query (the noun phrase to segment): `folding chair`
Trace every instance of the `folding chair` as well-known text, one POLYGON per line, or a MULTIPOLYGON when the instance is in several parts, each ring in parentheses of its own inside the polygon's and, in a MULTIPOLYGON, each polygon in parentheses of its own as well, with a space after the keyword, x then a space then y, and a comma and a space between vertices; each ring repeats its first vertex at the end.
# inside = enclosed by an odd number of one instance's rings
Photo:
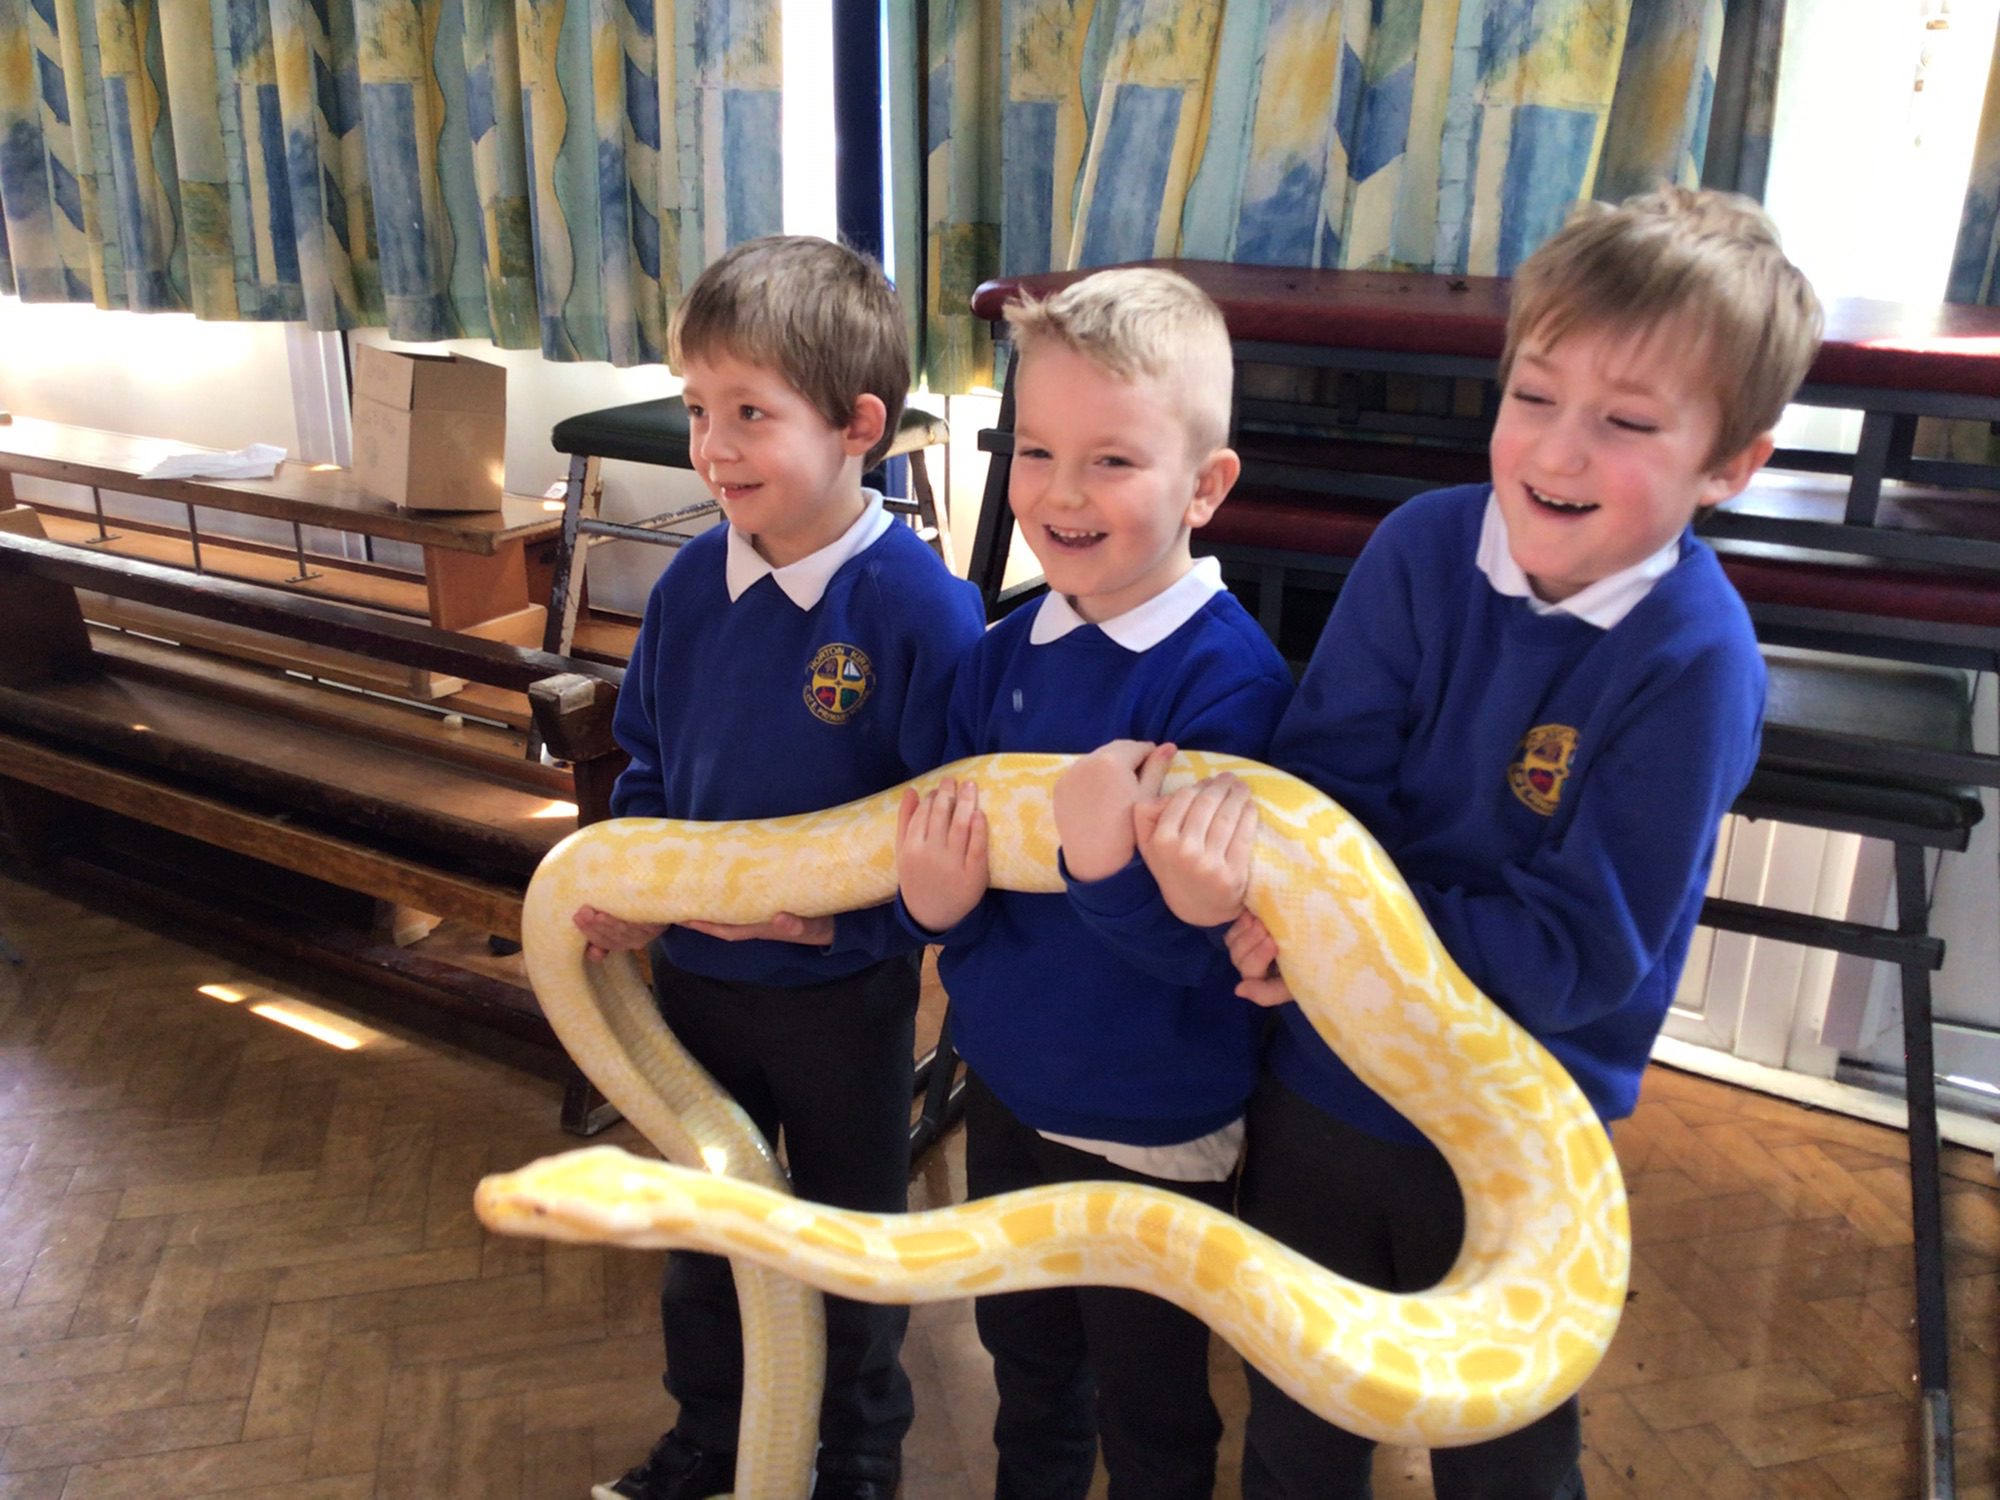
MULTIPOLYGON (((552 433, 552 446, 570 456, 562 525, 555 561, 544 644, 547 651, 567 655, 573 643, 589 545, 614 538, 677 547, 688 539, 674 528, 715 515, 720 508, 710 499, 629 523, 602 520, 600 461, 610 458, 691 470, 687 408, 680 397, 668 397, 580 414, 557 424, 552 433)), ((948 521, 941 523, 925 460, 925 449, 948 442, 949 430, 943 419, 906 407, 885 460, 908 459, 911 498, 888 498, 888 509, 906 516, 949 566, 951 559, 948 521)))

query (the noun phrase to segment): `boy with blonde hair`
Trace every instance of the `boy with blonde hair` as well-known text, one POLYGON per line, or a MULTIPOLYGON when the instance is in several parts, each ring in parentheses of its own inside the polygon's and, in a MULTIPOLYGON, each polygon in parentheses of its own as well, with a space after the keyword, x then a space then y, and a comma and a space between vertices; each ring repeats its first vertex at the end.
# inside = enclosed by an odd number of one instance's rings
MULTIPOLYGON (((728 520, 685 545, 653 589, 616 709, 613 729, 633 760, 612 792, 614 814, 713 821, 773 817, 830 807, 877 792, 939 764, 944 696, 958 658, 984 627, 979 600, 860 480, 892 438, 911 374, 901 309, 878 266, 840 245, 805 237, 767 237, 731 249, 691 286, 671 325, 670 360, 684 374, 692 459, 728 520)), ((695 921, 666 930, 585 908, 574 915, 594 955, 652 945, 655 997, 672 1031, 784 1153, 800 1196, 853 1209, 891 1212, 905 1209, 919 947, 888 907, 808 920, 784 912, 747 927, 695 921)), ((735 1295, 726 1260, 678 1252, 668 1258, 662 1294, 667 1389, 680 1406, 677 1422, 640 1466, 593 1491, 598 1500, 699 1500, 732 1489, 743 1368, 735 1295)), ((828 1359, 814 1500, 890 1500, 914 1406, 898 1356, 908 1310, 827 1298, 828 1359)))
MULTIPOLYGON (((1066 890, 1057 895, 988 891, 985 823, 970 781, 906 799, 899 830, 900 899, 915 932, 944 945, 939 969, 952 1000, 952 1039, 967 1062, 966 1189, 974 1198, 1045 1183, 1099 1178, 1165 1185, 1218 1207, 1230 1204, 1245 1103, 1256 1074, 1257 1017, 1231 995, 1234 973, 1218 944, 1174 920, 1135 851, 1133 806, 1156 793, 1175 744, 1261 757, 1291 689, 1277 652, 1221 584, 1214 563, 1192 561, 1188 537, 1224 500, 1240 465, 1227 447, 1232 351, 1219 310, 1186 279, 1155 268, 1100 272, 1007 312, 1019 350, 1009 505, 1048 578, 1049 594, 994 626, 962 663, 950 697, 945 758, 1011 750, 1084 754, 1054 792, 1066 890)), ((1208 1391, 1206 1327, 1172 1305, 1128 1290, 1064 1288, 980 1298, 975 1317, 999 1386, 997 1494, 1005 1500, 1083 1500, 1100 1439, 1113 1497, 1207 1500, 1222 1426, 1208 1391)))
MULTIPOLYGON (((1765 675, 1746 609, 1689 522, 1742 490, 1773 450, 1772 427, 1809 366, 1820 336, 1819 304, 1756 204, 1732 195, 1667 187, 1611 209, 1591 204, 1523 264, 1515 281, 1491 453, 1492 483, 1419 495, 1387 517, 1355 565, 1271 749, 1270 760, 1332 795, 1383 843, 1460 968, 1566 1066, 1606 1122, 1630 1115, 1699 913, 1719 822, 1750 776, 1758 751, 1765 675)), ((1296 1006, 1285 1008, 1252 1110, 1240 1213, 1330 1268, 1373 1286, 1411 1292, 1439 1281, 1460 1250, 1464 1204, 1443 1156, 1321 1042, 1296 1006)), ((1246 1500, 1367 1497, 1373 1444, 1323 1423, 1254 1372, 1242 1485, 1246 1500)), ((1581 1496, 1579 1405, 1574 1398, 1537 1423, 1497 1441, 1432 1454, 1433 1485, 1440 1498, 1581 1496)), ((1201 840, 1148 839, 1171 892, 1181 877, 1204 889, 1176 909, 1213 922, 1240 910, 1247 857, 1196 869, 1189 847, 1243 849, 1247 794, 1219 778, 1140 815, 1172 831, 1199 822, 1201 840)), ((1245 914, 1228 936, 1248 997, 1268 1006, 1289 1000, 1268 931, 1245 914)))

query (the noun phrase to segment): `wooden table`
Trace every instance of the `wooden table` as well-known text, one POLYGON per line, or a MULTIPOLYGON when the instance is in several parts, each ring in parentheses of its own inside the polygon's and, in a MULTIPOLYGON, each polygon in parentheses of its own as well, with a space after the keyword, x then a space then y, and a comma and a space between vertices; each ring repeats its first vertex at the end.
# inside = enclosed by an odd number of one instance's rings
POLYGON ((538 498, 507 496, 498 512, 452 512, 412 510, 359 492, 352 472, 286 461, 269 480, 140 478, 163 458, 214 451, 175 441, 121 434, 18 415, 0 429, 0 507, 13 502, 12 474, 88 486, 102 527, 101 490, 110 490, 176 502, 189 507, 189 532, 197 569, 202 563, 194 506, 274 519, 292 524, 301 581, 308 575, 299 528, 310 526, 416 545, 422 548, 430 624, 458 631, 523 610, 530 604, 526 544, 558 533, 562 519, 538 498))

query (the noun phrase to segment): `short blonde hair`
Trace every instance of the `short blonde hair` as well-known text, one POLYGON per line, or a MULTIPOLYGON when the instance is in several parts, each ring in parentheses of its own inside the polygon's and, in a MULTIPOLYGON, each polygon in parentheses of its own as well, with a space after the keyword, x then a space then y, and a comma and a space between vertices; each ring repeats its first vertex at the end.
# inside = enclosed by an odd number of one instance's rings
POLYGON ((1771 429, 1803 379, 1820 345, 1822 309, 1806 277, 1783 255, 1775 225, 1757 202, 1737 194, 1668 185, 1612 206, 1581 203, 1566 226, 1527 258, 1515 274, 1500 378, 1504 386, 1523 340, 1533 336, 1553 345, 1572 330, 1628 332, 1644 338, 1670 327, 1691 346, 1719 403, 1720 425, 1710 464, 1721 464, 1771 429))
POLYGON ((1042 299, 1026 298, 1009 303, 1004 311, 1017 349, 1024 357, 1040 345, 1061 344, 1121 380, 1158 379, 1175 384, 1191 448, 1201 457, 1227 443, 1231 421, 1233 357, 1228 331, 1220 310, 1204 291, 1183 276, 1155 267, 1128 267, 1095 272, 1042 299))
POLYGON ((668 362, 679 370, 687 358, 722 353, 779 372, 833 428, 846 428, 861 395, 873 394, 883 402, 887 415, 883 437, 864 459, 865 467, 879 462, 895 437, 912 376, 907 331, 901 304, 876 261, 851 249, 815 236, 760 237, 730 249, 702 272, 675 311, 668 331, 668 362))

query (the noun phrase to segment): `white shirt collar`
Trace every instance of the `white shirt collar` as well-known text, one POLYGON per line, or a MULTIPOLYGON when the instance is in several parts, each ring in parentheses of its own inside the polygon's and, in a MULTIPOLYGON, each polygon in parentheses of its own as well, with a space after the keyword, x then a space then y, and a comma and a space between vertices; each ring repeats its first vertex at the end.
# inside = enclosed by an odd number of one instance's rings
POLYGON ((1086 622, 1065 596, 1051 592, 1043 597, 1030 630, 1030 642, 1037 645, 1052 643, 1085 624, 1094 623, 1115 643, 1134 653, 1141 653, 1158 644, 1196 614, 1223 587, 1220 561, 1210 556, 1195 560, 1191 569, 1163 591, 1126 612, 1102 622, 1086 622))
POLYGON ((1676 536, 1654 555, 1594 582, 1562 602, 1550 603, 1537 597, 1528 578, 1511 553, 1507 528, 1496 499, 1490 493, 1482 521, 1476 563, 1494 589, 1503 596, 1523 598, 1537 615, 1566 613, 1607 631, 1619 623, 1679 561, 1680 538, 1676 536))
POLYGON ((875 542, 893 524, 894 518, 883 506, 881 493, 864 487, 865 510, 837 540, 793 563, 775 568, 756 551, 751 539, 730 526, 727 539, 725 580, 732 603, 765 575, 771 575, 794 604, 805 611, 816 607, 831 579, 843 564, 875 542))

